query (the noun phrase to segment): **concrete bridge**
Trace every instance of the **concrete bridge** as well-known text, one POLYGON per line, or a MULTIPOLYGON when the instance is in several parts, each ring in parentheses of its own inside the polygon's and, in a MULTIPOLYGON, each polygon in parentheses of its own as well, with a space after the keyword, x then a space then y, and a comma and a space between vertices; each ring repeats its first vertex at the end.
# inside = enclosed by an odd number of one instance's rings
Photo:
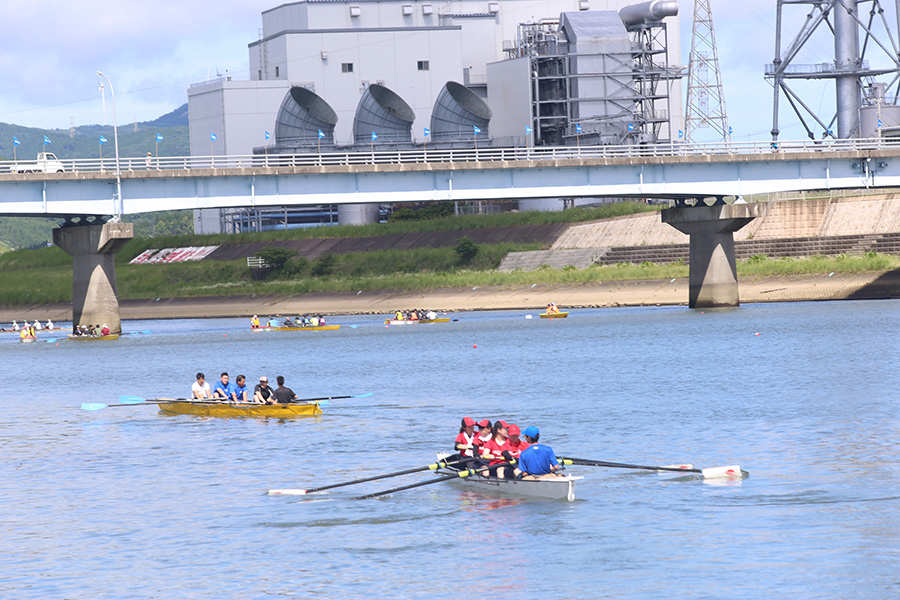
POLYGON ((7 173, 8 167, 0 162, 0 215, 66 217, 69 225, 54 232, 54 241, 75 257, 75 319, 80 324, 80 314, 92 314, 84 323, 102 321, 119 330, 112 254, 133 235, 129 225, 119 222, 129 214, 182 209, 471 200, 601 197, 663 198, 675 200, 675 207, 663 211, 662 220, 691 236, 690 307, 734 306, 739 303, 732 233, 756 217, 754 204, 725 204, 724 197, 777 192, 827 189, 900 187, 900 141, 873 139, 703 145, 507 148, 278 155, 144 158, 140 159, 64 161, 64 173, 7 173))

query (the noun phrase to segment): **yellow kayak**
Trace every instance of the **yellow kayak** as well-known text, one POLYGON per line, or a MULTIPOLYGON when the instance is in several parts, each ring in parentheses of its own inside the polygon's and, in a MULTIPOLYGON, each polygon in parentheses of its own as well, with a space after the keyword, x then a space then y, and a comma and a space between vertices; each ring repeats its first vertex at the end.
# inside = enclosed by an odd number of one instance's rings
POLYGON ((337 324, 335 325, 307 326, 308 327, 265 327, 251 328, 252 331, 302 331, 325 330, 338 330, 342 325, 337 324))
POLYGON ((569 312, 561 312, 557 313, 542 313, 538 316, 543 319, 567 318, 569 312))
POLYGON ((89 340, 93 341, 108 340, 115 340, 119 339, 120 335, 118 334, 110 334, 106 335, 94 336, 87 335, 77 336, 70 334, 66 337, 71 340, 89 340))
POLYGON ((287 418, 322 415, 322 410, 317 403, 277 404, 253 404, 207 401, 172 400, 159 403, 159 408, 161 413, 216 417, 264 417, 287 418))

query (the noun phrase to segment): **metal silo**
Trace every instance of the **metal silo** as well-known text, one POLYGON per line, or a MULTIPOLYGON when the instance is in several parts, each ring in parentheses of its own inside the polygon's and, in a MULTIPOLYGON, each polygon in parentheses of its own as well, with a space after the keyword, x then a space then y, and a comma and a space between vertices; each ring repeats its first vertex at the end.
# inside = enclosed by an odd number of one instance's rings
POLYGON ((337 114, 326 101, 313 92, 303 87, 294 86, 286 95, 277 114, 275 128, 275 136, 277 145, 282 148, 318 146, 323 145, 334 146, 333 134, 338 118, 337 114), (320 139, 319 135, 320 131, 324 134, 320 139))
POLYGON ((431 137, 434 141, 451 140, 470 140, 474 137, 488 139, 488 127, 492 114, 490 109, 486 102, 466 87, 454 81, 448 81, 442 89, 437 98, 432 112, 431 123, 431 137), (476 129, 481 131, 475 134, 476 129))
POLYGON ((363 94, 357 108, 354 123, 354 139, 357 144, 411 143, 411 129, 415 118, 415 114, 411 107, 397 94, 384 86, 377 84, 370 84, 363 94))

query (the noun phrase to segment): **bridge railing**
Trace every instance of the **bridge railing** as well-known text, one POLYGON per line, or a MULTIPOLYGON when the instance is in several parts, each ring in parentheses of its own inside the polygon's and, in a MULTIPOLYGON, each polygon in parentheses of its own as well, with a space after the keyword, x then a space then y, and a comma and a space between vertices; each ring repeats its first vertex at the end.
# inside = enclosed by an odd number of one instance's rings
MULTIPOLYGON (((860 151, 886 149, 900 149, 900 138, 871 138, 867 139, 836 139, 765 142, 695 143, 677 142, 638 146, 633 145, 573 146, 444 149, 423 147, 413 150, 387 150, 289 154, 226 155, 216 156, 152 156, 119 158, 119 169, 123 172, 162 170, 184 170, 285 167, 312 167, 384 164, 436 164, 449 163, 541 161, 548 160, 660 157, 700 157, 714 155, 754 155, 807 152, 860 151)), ((115 175, 116 170, 116 158, 60 160, 66 172, 101 172, 115 175)), ((0 173, 21 170, 37 162, 24 160, 12 161, 0 161, 0 173)))

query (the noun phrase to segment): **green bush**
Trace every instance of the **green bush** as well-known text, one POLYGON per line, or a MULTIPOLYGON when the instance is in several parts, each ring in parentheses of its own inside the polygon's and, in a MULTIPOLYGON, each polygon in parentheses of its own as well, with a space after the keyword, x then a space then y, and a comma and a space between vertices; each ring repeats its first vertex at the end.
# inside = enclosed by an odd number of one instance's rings
POLYGON ((331 275, 335 269, 335 259, 334 255, 327 253, 318 259, 311 269, 311 274, 316 277, 323 277, 331 275))
POLYGON ((454 250, 459 258, 461 264, 466 265, 471 263, 479 253, 480 248, 478 244, 473 240, 467 236, 463 236, 455 246, 454 250))
POLYGON ((276 271, 281 271, 289 260, 297 254, 296 251, 287 248, 276 246, 270 246, 261 249, 256 253, 256 257, 263 260, 276 271))

